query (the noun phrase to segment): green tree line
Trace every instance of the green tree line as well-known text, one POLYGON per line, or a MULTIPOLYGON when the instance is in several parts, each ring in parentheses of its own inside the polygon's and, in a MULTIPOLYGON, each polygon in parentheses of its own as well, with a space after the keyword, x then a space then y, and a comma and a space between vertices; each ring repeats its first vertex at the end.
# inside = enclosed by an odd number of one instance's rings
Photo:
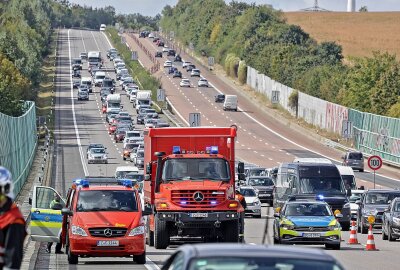
POLYGON ((164 32, 174 31, 175 37, 188 46, 191 43, 196 51, 206 56, 214 56, 216 61, 224 67, 228 75, 238 78, 244 84, 246 80, 246 65, 251 66, 271 78, 284 84, 316 97, 363 111, 396 117, 400 117, 400 66, 394 55, 377 52, 371 57, 351 59, 351 65, 343 65, 342 47, 333 42, 326 42, 318 43, 298 26, 287 24, 283 14, 267 5, 258 5, 232 1, 228 4, 223 0, 179 0, 174 7, 168 5, 163 9, 160 24, 164 32))
POLYGON ((115 15, 115 9, 111 7, 96 9, 71 4, 67 1, 41 0, 10 0, 0 2, 0 112, 13 116, 18 116, 24 113, 24 108, 22 100, 35 100, 37 95, 37 89, 42 77, 41 68, 43 58, 49 53, 49 46, 53 29, 59 27, 85 27, 98 29, 101 23, 110 24, 114 23, 115 15))

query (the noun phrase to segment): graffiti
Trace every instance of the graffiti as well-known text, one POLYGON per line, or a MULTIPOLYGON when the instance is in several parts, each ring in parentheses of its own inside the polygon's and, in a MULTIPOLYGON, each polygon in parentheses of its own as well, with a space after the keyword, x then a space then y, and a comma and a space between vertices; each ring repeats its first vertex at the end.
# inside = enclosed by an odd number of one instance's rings
POLYGON ((388 129, 386 128, 382 128, 377 136, 376 135, 376 140, 375 147, 384 151, 385 152, 390 152, 389 146, 389 142, 388 129))
POLYGON ((342 128, 342 124, 343 120, 348 120, 348 108, 347 108, 343 106, 328 102, 326 104, 326 125, 325 125, 327 130, 337 133, 340 133, 342 128))

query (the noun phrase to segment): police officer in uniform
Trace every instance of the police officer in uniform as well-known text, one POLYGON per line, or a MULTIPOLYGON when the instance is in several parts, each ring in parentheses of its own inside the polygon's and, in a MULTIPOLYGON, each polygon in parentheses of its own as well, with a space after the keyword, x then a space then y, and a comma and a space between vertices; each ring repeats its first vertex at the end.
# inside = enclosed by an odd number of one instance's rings
MULTIPOLYGON (((50 208, 53 210, 61 210, 63 207, 59 196, 55 193, 54 195, 54 199, 52 200, 50 204, 50 208)), ((56 254, 60 254, 64 253, 61 251, 62 246, 61 242, 56 244, 55 252, 56 254)), ((47 245, 46 251, 47 253, 51 253, 51 248, 53 244, 53 242, 48 242, 47 245)))
POLYGON ((21 266, 23 255, 23 245, 26 235, 25 220, 18 207, 13 201, 13 189, 11 172, 5 168, 0 166, 0 269, 19 269, 21 266))

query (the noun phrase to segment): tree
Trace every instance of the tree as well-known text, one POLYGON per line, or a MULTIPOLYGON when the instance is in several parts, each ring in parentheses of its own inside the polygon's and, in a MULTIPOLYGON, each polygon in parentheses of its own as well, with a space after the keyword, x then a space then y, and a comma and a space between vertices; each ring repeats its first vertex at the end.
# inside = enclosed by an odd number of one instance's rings
POLYGON ((21 74, 15 67, 12 62, 7 59, 1 52, 0 55, 0 98, 0 112, 12 116, 20 116, 23 112, 23 102, 21 102, 25 91, 29 88, 29 81, 24 77, 21 74))

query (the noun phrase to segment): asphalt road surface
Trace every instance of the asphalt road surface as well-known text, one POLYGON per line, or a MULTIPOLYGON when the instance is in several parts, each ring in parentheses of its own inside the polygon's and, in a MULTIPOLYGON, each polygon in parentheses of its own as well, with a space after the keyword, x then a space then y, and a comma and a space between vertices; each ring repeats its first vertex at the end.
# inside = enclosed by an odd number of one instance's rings
MULTIPOLYGON (((77 101, 76 95, 77 91, 72 89, 70 69, 71 58, 78 57, 81 51, 100 50, 105 58, 105 65, 110 68, 112 64, 105 57, 105 51, 112 46, 103 33, 96 31, 61 30, 59 38, 59 60, 57 68, 56 129, 56 159, 53 177, 53 186, 64 195, 74 179, 87 175, 96 176, 100 175, 112 176, 117 166, 130 164, 122 159, 122 143, 116 144, 108 134, 104 115, 100 112, 101 106, 98 87, 90 96, 89 101, 77 101), (86 146, 90 143, 103 143, 107 148, 110 164, 87 164, 86 155, 86 146)), ((215 87, 226 93, 234 93, 230 86, 216 76, 201 68, 202 73, 215 86, 205 89, 196 87, 198 78, 190 78, 194 87, 182 89, 179 86, 179 79, 173 79, 161 70, 156 76, 162 76, 162 82, 172 103, 187 120, 189 112, 202 112, 202 125, 226 126, 234 123, 240 128, 237 144, 239 158, 252 163, 267 167, 276 166, 279 162, 292 160, 296 157, 314 157, 319 155, 314 152, 339 160, 341 154, 335 150, 319 144, 307 137, 281 126, 278 121, 265 114, 248 100, 240 96, 239 104, 241 109, 239 112, 223 112, 221 104, 214 104, 213 96, 217 93, 215 87)), ((141 266, 137 265, 129 258, 80 258, 78 265, 69 266, 65 254, 45 254, 45 244, 40 245, 36 269, 157 269, 180 243, 165 250, 157 250, 147 247, 148 264, 141 266)), ((331 250, 327 251, 341 261, 347 269, 396 269, 400 263, 400 258, 397 254, 400 247, 399 241, 394 242, 382 241, 379 231, 375 235, 376 244, 380 251, 372 252, 364 251, 364 246, 349 246, 345 244, 349 237, 349 232, 343 232, 343 250, 335 251, 331 250)), ((247 243, 261 244, 263 242, 266 223, 269 224, 264 243, 272 243, 272 209, 264 205, 262 219, 246 218, 245 239, 247 243)), ((378 176, 377 183, 387 186, 396 185, 395 177, 399 173, 387 170, 387 174, 394 180, 378 176)), ((150 66, 150 61, 131 39, 127 38, 133 49, 138 50, 141 62, 146 66, 150 66)), ((122 96, 124 108, 134 116, 134 110, 126 96, 122 96)), ((143 39, 149 50, 156 51, 154 45, 147 39, 143 39)), ((361 243, 365 245, 367 235, 358 235, 361 243)), ((86 63, 85 61, 82 76, 88 76, 86 63)), ((117 93, 121 93, 121 89, 117 87, 117 93)), ((313 246, 312 248, 324 248, 321 246, 313 246)), ((369 174, 363 172, 362 176, 369 174)), ((365 181, 370 181, 365 177, 365 181)))

